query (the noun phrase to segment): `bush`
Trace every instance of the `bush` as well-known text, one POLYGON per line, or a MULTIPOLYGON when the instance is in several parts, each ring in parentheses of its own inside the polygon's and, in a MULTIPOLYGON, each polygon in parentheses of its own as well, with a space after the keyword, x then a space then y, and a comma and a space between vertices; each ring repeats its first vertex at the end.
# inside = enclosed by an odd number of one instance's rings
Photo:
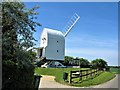
POLYGON ((3 60, 2 73, 2 79, 3 77, 2 82, 2 87, 3 89, 8 88, 18 88, 16 89, 21 88, 34 88, 33 82, 34 78, 34 68, 33 64, 30 63, 33 61, 31 61, 29 57, 30 57, 29 53, 27 52, 20 51, 19 56, 17 62, 16 62, 12 60, 3 60), (21 55, 23 55, 22 59, 21 57, 20 59, 21 55))

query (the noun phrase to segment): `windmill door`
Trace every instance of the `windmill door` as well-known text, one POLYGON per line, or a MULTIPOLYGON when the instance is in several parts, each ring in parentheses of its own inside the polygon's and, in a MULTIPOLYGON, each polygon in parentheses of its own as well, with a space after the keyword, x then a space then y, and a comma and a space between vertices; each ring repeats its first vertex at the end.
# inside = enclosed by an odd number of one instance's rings
POLYGON ((40 51, 40 58, 42 56, 43 52, 43 48, 41 48, 40 51))

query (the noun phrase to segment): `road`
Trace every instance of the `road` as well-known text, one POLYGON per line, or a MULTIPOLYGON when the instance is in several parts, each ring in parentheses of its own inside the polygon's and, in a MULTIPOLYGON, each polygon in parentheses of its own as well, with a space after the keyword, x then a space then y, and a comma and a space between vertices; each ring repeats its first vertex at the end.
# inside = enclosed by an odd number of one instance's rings
POLYGON ((41 79, 40 80, 39 88, 78 88, 76 89, 81 88, 118 88, 118 77, 120 81, 120 73, 119 76, 117 74, 115 78, 105 83, 99 85, 87 87, 76 87, 65 85, 59 83, 54 80, 56 78, 53 76, 49 76, 43 75, 41 79))

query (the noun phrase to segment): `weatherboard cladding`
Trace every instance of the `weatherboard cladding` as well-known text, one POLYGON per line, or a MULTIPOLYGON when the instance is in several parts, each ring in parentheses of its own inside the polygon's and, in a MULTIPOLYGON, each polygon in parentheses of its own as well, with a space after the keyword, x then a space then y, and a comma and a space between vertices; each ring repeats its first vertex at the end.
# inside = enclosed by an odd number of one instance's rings
POLYGON ((41 35, 41 39, 40 47, 44 47, 43 52, 43 56, 47 58, 45 59, 56 60, 64 60, 64 56, 65 52, 64 54, 65 50, 65 38, 63 34, 62 33, 62 32, 56 30, 45 28, 44 27, 42 34, 41 35), (41 40, 44 39, 45 38, 45 41, 41 40))

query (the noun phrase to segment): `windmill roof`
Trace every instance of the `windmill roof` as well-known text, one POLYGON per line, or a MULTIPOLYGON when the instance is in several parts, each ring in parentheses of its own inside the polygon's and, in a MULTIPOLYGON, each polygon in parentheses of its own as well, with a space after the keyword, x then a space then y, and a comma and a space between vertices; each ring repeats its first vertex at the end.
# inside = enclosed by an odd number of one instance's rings
POLYGON ((63 33, 60 31, 47 28, 44 28, 43 31, 44 32, 48 33, 46 34, 54 35, 55 37, 55 35, 64 37, 63 33))

